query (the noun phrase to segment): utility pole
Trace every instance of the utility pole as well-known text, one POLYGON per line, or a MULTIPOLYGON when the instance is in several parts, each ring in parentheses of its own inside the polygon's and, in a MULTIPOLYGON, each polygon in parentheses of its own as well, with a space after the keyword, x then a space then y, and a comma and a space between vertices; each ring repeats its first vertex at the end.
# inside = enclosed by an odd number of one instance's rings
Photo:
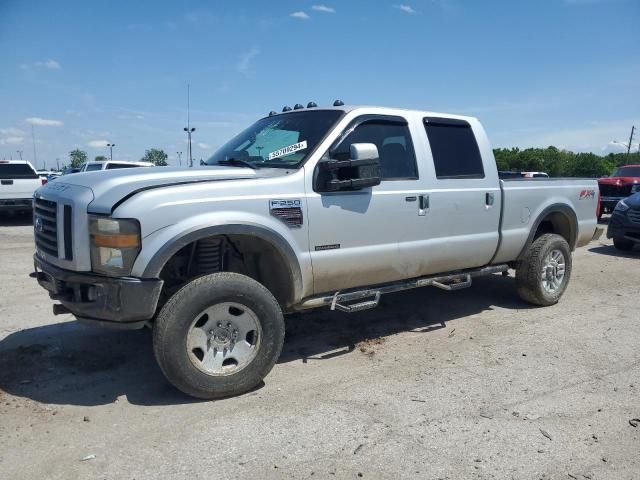
POLYGON ((627 148, 627 154, 630 154, 630 151, 633 138, 635 130, 635 126, 632 126, 629 140, 627 148))
POLYGON ((17 152, 19 155, 21 162, 23 159, 23 150, 17 150, 17 152))
POLYGON ((181 166, 181 156, 183 152, 180 151, 175 153, 177 154, 179 161, 179 166, 181 166))
POLYGON ((57 171, 60 171, 59 158, 56 158, 56 163, 57 171))
MULTIPOLYGON (((34 125, 31 125, 32 129, 32 142, 33 146, 34 162, 34 166, 35 164, 37 169, 37 162, 36 147, 35 140, 34 125)), ((46 170, 46 162, 43 162, 43 170, 46 170)))
POLYGON ((114 144, 116 143, 107 143, 107 147, 111 148, 110 149, 110 159, 112 162, 113 158, 113 147, 117 146, 114 144))
POLYGON ((188 149, 189 167, 193 167, 192 148, 192 144, 191 137, 196 128, 190 127, 190 83, 187 86, 187 109, 188 119, 187 126, 183 130, 187 132, 188 138, 188 149))

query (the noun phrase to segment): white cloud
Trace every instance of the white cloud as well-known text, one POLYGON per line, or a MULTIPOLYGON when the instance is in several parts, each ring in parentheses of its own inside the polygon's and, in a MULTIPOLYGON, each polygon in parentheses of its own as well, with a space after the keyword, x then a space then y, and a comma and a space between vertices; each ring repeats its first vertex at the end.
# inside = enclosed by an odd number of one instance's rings
POLYGON ((43 61, 39 61, 29 64, 21 64, 20 67, 24 69, 35 68, 58 69, 62 69, 60 63, 52 59, 48 59, 43 61))
POLYGON ((25 119, 25 122, 31 125, 40 126, 62 126, 63 122, 59 120, 50 119, 46 119, 38 117, 30 117, 25 119))
POLYGON ((24 131, 19 129, 10 127, 11 128, 8 128, 0 129, 0 135, 20 136, 24 136, 24 131))
POLYGON ((205 150, 210 150, 212 148, 209 144, 201 142, 196 144, 198 145, 197 146, 202 149, 205 150))
POLYGON ((331 7, 329 7, 323 4, 319 4, 321 5, 313 5, 312 8, 315 11, 326 13, 335 13, 335 9, 331 7))
POLYGON ((23 143, 24 139, 24 137, 18 136, 8 136, 10 137, 0 138, 0 145, 18 145, 23 143))
POLYGON ((88 146, 92 148, 102 148, 106 147, 109 142, 106 140, 92 140, 87 143, 87 147, 88 146))
POLYGON ((290 16, 296 18, 303 20, 307 20, 311 17, 308 14, 303 11, 296 11, 298 12, 291 13, 290 16))
POLYGON ((241 73, 246 75, 249 72, 252 60, 260 53, 260 50, 256 48, 252 48, 251 50, 242 54, 238 63, 236 66, 236 70, 241 73))
POLYGON ((394 7, 408 14, 415 14, 418 12, 410 6, 405 4, 398 4, 400 5, 395 5, 394 7))

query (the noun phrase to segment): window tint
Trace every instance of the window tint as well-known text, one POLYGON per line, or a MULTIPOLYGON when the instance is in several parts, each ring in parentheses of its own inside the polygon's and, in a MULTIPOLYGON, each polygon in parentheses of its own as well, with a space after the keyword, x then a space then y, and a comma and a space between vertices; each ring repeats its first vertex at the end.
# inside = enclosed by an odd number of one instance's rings
POLYGON ((409 130, 405 121, 390 121, 376 119, 366 121, 357 126, 352 132, 348 134, 332 152, 332 158, 343 160, 350 159, 350 145, 356 143, 372 143, 377 146, 380 159, 380 171, 382 180, 401 179, 417 179, 418 175, 414 150, 409 130))
POLYGON ((426 131, 431 148, 437 178, 484 178, 484 173, 481 155, 474 135, 470 125, 465 121, 449 119, 427 118, 424 120, 426 131))
POLYGON ((0 163, 0 178, 5 179, 34 179, 39 178, 35 171, 27 164, 6 164, 0 163))
POLYGON ((113 169, 132 168, 139 167, 139 165, 131 164, 125 164, 111 163, 107 165, 106 169, 113 169))

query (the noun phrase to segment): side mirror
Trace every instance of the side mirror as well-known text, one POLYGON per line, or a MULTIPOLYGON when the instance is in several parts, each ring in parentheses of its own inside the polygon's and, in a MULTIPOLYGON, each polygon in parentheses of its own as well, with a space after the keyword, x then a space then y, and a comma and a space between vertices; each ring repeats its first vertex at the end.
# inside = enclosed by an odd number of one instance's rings
POLYGON ((316 168, 314 182, 314 190, 318 192, 352 191, 374 186, 380 184, 380 167, 378 150, 375 144, 369 143, 350 144, 350 160, 337 160, 333 159, 319 162, 316 168))

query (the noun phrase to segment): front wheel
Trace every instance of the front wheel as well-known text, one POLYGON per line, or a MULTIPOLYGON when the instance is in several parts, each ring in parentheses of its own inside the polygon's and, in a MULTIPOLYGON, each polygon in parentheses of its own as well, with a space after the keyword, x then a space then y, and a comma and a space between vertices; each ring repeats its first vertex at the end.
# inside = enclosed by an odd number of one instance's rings
POLYGON ((520 261, 516 270, 516 281, 519 295, 524 300, 535 305, 544 306, 549 306, 557 303, 566 289, 571 275, 572 261, 569 245, 564 238, 556 234, 544 234, 539 237, 530 245, 520 261))
POLYGON ((283 315, 278 302, 264 286, 249 277, 235 273, 221 272, 200 277, 190 282, 173 295, 163 307, 153 327, 153 344, 155 357, 164 375, 175 387, 191 396, 206 399, 220 398, 244 393, 257 386, 270 371, 279 357, 283 345, 285 329, 283 315))

